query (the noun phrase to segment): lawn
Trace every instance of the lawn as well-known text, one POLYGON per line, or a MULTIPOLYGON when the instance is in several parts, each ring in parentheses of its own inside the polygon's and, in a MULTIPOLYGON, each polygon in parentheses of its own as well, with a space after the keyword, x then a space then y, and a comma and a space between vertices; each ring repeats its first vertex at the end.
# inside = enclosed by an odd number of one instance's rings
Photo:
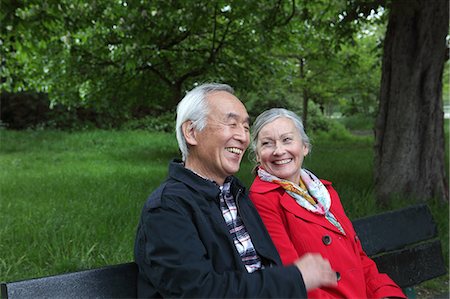
POLYGON ((167 161, 177 154, 176 144, 171 135, 142 132, 112 132, 100 131, 73 133, 53 132, 49 131, 19 132, 1 131, 0 179, 1 193, 0 209, 2 213, 0 220, 0 280, 12 280, 64 272, 132 260, 133 241, 140 210, 147 196, 165 178, 167 161))
MULTIPOLYGON (((54 274, 132 261, 134 236, 141 208, 147 197, 165 178, 169 160, 179 155, 174 134, 139 131, 84 131, 80 132, 40 131, 14 131, 0 130, 0 138, 0 241, 0 281, 10 281, 54 274)), ((372 191, 373 141, 371 137, 354 137, 336 138, 332 136, 312 135, 313 145, 312 153, 305 161, 305 166, 322 178, 332 181, 351 219, 379 212, 384 209, 376 205, 372 191)), ((448 257, 448 205, 432 201, 430 205, 433 215, 438 222, 443 246, 444 256, 448 257)), ((252 162, 246 157, 237 175, 248 187, 252 180, 252 162)), ((444 290, 448 288, 448 276, 426 283, 425 288, 444 290)), ((386 209, 392 209, 411 204, 401 199, 386 209)))

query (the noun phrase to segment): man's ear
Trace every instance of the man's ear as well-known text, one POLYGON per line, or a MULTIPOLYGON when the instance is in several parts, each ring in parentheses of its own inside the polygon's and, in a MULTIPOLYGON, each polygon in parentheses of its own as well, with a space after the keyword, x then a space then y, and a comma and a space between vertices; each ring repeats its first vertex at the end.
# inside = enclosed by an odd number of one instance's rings
POLYGON ((196 131, 193 126, 193 122, 191 120, 184 122, 182 125, 182 131, 188 145, 197 145, 198 143, 197 138, 196 131))

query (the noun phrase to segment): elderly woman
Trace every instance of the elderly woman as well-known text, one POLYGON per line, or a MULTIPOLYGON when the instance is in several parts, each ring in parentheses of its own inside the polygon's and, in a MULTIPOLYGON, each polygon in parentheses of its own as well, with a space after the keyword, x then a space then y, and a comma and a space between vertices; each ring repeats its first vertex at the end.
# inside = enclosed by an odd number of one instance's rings
POLYGON ((283 264, 290 264, 303 255, 310 252, 319 253, 330 261, 332 268, 338 272, 338 287, 317 289, 308 293, 308 298, 383 298, 387 297, 406 298, 400 288, 385 274, 379 273, 375 263, 366 255, 362 248, 351 222, 346 215, 337 193, 328 181, 320 180, 310 171, 302 168, 303 159, 309 152, 311 147, 309 139, 304 130, 301 119, 294 113, 285 109, 275 108, 264 112, 255 119, 252 132, 252 148, 255 154, 257 165, 256 169, 257 174, 250 190, 250 196, 258 211, 281 257, 283 264))

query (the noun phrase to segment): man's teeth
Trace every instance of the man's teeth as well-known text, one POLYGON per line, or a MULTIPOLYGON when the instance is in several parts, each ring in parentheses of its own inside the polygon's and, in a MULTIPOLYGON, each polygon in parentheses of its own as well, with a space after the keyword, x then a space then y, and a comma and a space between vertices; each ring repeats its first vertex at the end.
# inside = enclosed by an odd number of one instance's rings
POLYGON ((227 151, 237 154, 242 154, 243 152, 243 150, 238 148, 226 148, 227 151))
POLYGON ((280 165, 289 163, 292 159, 286 159, 282 160, 274 161, 274 164, 280 165))

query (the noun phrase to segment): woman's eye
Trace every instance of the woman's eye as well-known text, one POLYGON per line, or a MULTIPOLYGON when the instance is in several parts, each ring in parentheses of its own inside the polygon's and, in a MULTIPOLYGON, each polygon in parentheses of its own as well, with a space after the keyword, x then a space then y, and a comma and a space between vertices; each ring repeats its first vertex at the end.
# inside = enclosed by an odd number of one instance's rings
POLYGON ((292 138, 288 137, 287 137, 282 140, 286 143, 293 141, 292 140, 292 138))

